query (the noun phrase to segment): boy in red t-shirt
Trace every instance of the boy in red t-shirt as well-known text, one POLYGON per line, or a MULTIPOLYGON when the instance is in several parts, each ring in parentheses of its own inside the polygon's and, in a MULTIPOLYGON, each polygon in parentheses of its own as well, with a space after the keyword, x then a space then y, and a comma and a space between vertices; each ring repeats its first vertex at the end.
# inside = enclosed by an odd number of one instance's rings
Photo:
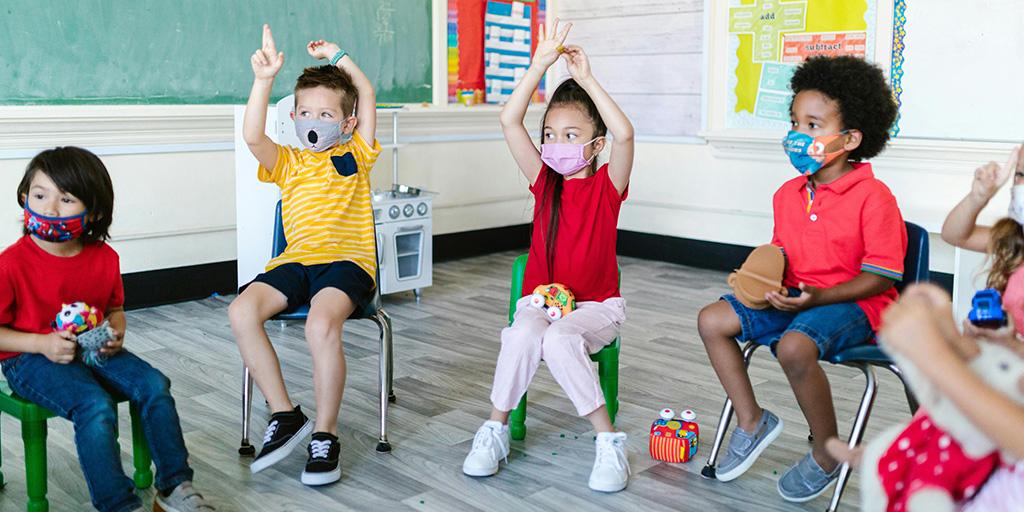
POLYGON ((105 166, 94 154, 76 147, 61 147, 42 152, 31 160, 17 191, 20 206, 24 207, 24 236, 0 254, 0 365, 11 389, 19 395, 73 422, 80 465, 87 481, 93 506, 101 511, 148 510, 134 493, 134 483, 124 473, 116 437, 117 421, 114 392, 127 397, 140 412, 144 432, 156 466, 157 504, 165 511, 209 511, 214 510, 191 485, 193 475, 168 380, 159 370, 123 348, 126 320, 118 254, 106 243, 113 210, 113 188, 105 166), (51 325, 64 303, 84 302, 102 312, 114 334, 101 350, 105 361, 98 365, 86 365, 76 354, 76 336, 66 331, 56 331, 51 325))
POLYGON ((771 291, 764 297, 770 305, 767 309, 751 309, 731 294, 704 308, 699 314, 698 329, 713 366, 735 408, 738 422, 716 476, 721 481, 733 480, 745 472, 783 429, 783 421, 757 403, 736 338, 770 346, 783 368, 814 436, 812 450, 779 478, 778 491, 786 501, 806 502, 823 493, 838 476, 839 464, 825 451, 824 442, 838 433, 828 378, 818 362, 850 347, 871 342, 883 309, 898 297, 893 284, 901 279, 908 236, 894 196, 872 173, 871 164, 862 161, 883 151, 897 110, 881 70, 861 59, 850 57, 816 57, 799 66, 792 79, 791 130, 782 144, 800 176, 783 184, 772 198, 775 225, 772 243, 782 248, 788 260, 783 283, 790 291, 785 295, 771 291))

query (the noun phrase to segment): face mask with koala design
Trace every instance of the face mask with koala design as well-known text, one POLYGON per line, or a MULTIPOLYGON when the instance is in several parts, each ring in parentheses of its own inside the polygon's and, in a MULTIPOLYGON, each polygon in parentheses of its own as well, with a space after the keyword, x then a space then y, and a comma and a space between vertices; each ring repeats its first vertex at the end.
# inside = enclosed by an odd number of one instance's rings
POLYGON ((307 119, 296 119, 295 124, 296 134, 303 145, 308 149, 315 152, 322 152, 335 146, 349 142, 352 138, 352 133, 342 133, 341 123, 307 119))

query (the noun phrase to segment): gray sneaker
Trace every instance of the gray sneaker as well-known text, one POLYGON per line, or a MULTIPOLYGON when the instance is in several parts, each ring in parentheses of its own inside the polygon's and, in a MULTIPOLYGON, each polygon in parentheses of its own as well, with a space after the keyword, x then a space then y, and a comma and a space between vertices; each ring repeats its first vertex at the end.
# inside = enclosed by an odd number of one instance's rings
POLYGON ((813 454, 809 453, 783 474, 778 481, 778 492, 787 501, 800 503, 810 501, 825 492, 837 478, 841 468, 840 464, 830 473, 826 473, 813 458, 813 454))
POLYGON ((738 426, 733 431, 724 458, 716 470, 716 478, 720 481, 727 482, 739 477, 749 469, 764 450, 777 438, 784 428, 782 420, 772 413, 764 409, 757 430, 752 434, 745 431, 738 426))
POLYGON ((156 496, 154 510, 161 510, 165 512, 211 512, 216 509, 206 501, 202 495, 193 488, 191 481, 185 481, 178 485, 166 499, 158 492, 156 496))

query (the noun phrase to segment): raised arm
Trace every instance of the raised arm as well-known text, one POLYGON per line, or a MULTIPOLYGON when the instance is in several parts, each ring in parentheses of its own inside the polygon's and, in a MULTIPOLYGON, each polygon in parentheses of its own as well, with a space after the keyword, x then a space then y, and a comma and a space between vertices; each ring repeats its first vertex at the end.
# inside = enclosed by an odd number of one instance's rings
POLYGON ((574 45, 566 46, 562 56, 566 61, 568 70, 573 78, 587 93, 594 102, 602 119, 612 136, 611 151, 608 164, 608 173, 620 196, 625 190, 630 180, 634 154, 634 133, 632 124, 624 113, 592 75, 589 60, 582 48, 574 45))
MULTIPOLYGON (((376 119, 376 101, 375 90, 369 79, 356 64, 350 55, 346 54, 336 62, 336 66, 344 70, 351 76, 358 95, 356 106, 356 113, 357 121, 356 128, 365 140, 372 145, 375 138, 376 119)), ((337 44, 320 40, 309 42, 307 49, 310 55, 318 59, 331 59, 342 50, 337 44)), ((353 113, 348 112, 343 114, 347 117, 353 113)))
POLYGON ((283 65, 284 59, 283 52, 278 52, 269 26, 263 25, 263 44, 251 57, 251 63, 254 74, 254 81, 246 107, 243 123, 243 136, 250 150, 262 166, 268 169, 273 169, 277 159, 278 146, 265 134, 266 114, 274 78, 283 65))
POLYGON ((559 22, 556 18, 550 32, 550 37, 545 34, 543 26, 541 26, 542 33, 529 68, 524 76, 513 91, 501 112, 499 118, 504 136, 514 159, 531 186, 536 180, 542 165, 540 154, 523 123, 530 100, 544 74, 553 63, 557 61, 564 41, 573 24, 567 24, 561 32, 557 31, 559 22))
POLYGON ((1008 180, 1015 171, 1019 161, 1019 151, 1024 151, 1024 146, 1014 149, 1007 163, 1001 167, 995 162, 989 162, 976 170, 970 191, 954 208, 948 215, 943 224, 941 236, 944 241, 955 246, 979 252, 985 252, 989 241, 991 228, 977 224, 977 217, 995 194, 1008 180))

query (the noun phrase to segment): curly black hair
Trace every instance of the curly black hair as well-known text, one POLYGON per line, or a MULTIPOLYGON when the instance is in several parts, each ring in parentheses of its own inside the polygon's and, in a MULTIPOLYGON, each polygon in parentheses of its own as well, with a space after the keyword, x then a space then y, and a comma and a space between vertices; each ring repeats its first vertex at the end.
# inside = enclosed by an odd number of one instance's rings
POLYGON ((817 91, 837 102, 842 123, 845 129, 856 129, 862 133, 862 141, 859 147, 850 152, 849 159, 856 161, 872 158, 881 152, 889 139, 889 131, 896 119, 897 108, 892 91, 879 67, 860 58, 848 56, 830 57, 821 56, 810 58, 798 67, 791 80, 791 88, 795 96, 805 90, 817 91))

